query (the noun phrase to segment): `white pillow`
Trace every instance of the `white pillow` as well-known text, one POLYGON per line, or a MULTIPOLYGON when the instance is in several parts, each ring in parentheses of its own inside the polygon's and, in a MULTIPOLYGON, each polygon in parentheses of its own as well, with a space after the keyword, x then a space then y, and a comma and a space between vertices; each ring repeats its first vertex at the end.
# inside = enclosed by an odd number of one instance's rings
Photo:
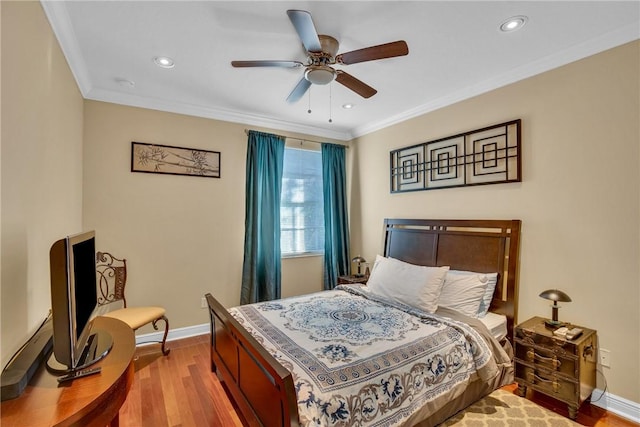
POLYGON ((370 276, 376 268, 380 261, 386 259, 386 258, 378 254, 376 256, 376 260, 375 260, 370 272, 370 276))
POLYGON ((478 311, 487 287, 488 280, 486 275, 474 274, 454 274, 446 273, 445 280, 438 301, 438 306, 450 308, 470 317, 478 317, 478 311))
POLYGON ((468 271, 451 270, 446 274, 451 275, 461 275, 472 276, 477 275, 486 277, 487 281, 485 292, 479 305, 477 315, 478 316, 472 316, 480 318, 485 317, 489 309, 495 289, 497 283, 498 273, 480 273, 468 271))
POLYGON ((434 313, 437 308, 437 303, 448 267, 432 267, 418 266, 395 259, 378 256, 367 282, 367 287, 374 293, 384 297, 419 309, 429 313, 434 313))

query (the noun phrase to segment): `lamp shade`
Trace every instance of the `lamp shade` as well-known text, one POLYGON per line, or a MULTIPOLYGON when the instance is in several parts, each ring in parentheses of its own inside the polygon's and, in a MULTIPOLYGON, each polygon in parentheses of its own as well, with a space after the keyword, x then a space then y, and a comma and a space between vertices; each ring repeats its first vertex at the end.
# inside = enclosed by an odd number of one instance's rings
POLYGON ((539 296, 542 298, 547 299, 552 301, 567 302, 572 302, 571 298, 564 292, 557 289, 550 289, 542 292, 539 296))
POLYGON ((353 263, 366 263, 366 260, 362 257, 359 255, 355 257, 352 260, 353 263))
POLYGON ((546 320, 545 324, 550 327, 555 328, 559 327, 564 324, 558 320, 558 311, 559 307, 557 303, 560 302, 572 302, 571 298, 565 293, 557 289, 550 289, 542 292, 538 295, 542 298, 553 301, 552 308, 552 320, 546 320))

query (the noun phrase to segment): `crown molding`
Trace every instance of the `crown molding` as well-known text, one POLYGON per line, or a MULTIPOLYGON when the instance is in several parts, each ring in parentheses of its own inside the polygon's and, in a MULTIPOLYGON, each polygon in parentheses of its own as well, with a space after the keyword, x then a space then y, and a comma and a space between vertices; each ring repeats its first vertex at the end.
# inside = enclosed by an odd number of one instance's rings
POLYGON ((604 51, 640 39, 638 23, 626 26, 597 38, 578 44, 562 51, 504 73, 475 85, 470 86, 409 110, 399 113, 384 120, 357 127, 352 130, 353 137, 356 138, 399 123, 490 91, 568 64, 604 51))
POLYGON ((93 87, 86 64, 84 60, 65 5, 64 1, 51 1, 41 0, 40 2, 78 86, 83 98, 88 99, 162 111, 245 124, 251 126, 270 128, 332 139, 342 141, 348 141, 353 138, 349 132, 328 130, 323 128, 273 119, 239 112, 148 98, 107 91, 93 87))
POLYGON ((261 116, 221 109, 144 97, 132 94, 127 94, 100 89, 93 89, 84 97, 87 99, 123 105, 206 118, 254 126, 286 131, 347 142, 352 139, 352 135, 348 132, 335 131, 308 125, 273 119, 261 116))
POLYGON ((41 4, 82 94, 84 98, 107 102, 226 121, 254 126, 288 131, 343 141, 348 141, 428 113, 470 98, 553 69, 632 41, 639 39, 638 23, 634 23, 585 42, 576 45, 557 53, 473 85, 379 121, 368 123, 354 128, 349 131, 338 131, 234 111, 129 95, 93 88, 89 73, 83 58, 64 2, 41 0, 41 4))
POLYGON ((82 56, 80 48, 64 1, 49 1, 41 0, 40 2, 60 47, 79 88, 79 89, 84 98, 90 90, 92 85, 88 70, 82 56))

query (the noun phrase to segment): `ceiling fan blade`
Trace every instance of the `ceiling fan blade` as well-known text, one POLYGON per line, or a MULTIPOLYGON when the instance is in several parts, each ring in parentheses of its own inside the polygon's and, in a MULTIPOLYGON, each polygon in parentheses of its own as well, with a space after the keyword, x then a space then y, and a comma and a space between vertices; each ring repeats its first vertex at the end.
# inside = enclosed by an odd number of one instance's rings
POLYGON ((362 62, 407 55, 408 53, 408 46, 404 40, 397 41, 361 49, 337 55, 336 62, 347 65, 362 62))
POLYGON ((292 103, 299 101, 309 88, 311 86, 311 82, 310 82, 303 77, 296 86, 287 98, 287 102, 292 103))
POLYGON ((337 70, 336 81, 351 90, 355 92, 364 98, 369 98, 377 93, 377 90, 371 87, 358 79, 347 73, 341 70, 337 70))
POLYGON ((302 10, 288 10, 287 15, 295 28, 305 48, 309 52, 321 52, 322 50, 321 44, 310 13, 302 10))
POLYGON ((251 60, 247 61, 232 61, 231 64, 234 67, 272 67, 291 68, 295 68, 303 66, 302 62, 296 61, 291 61, 269 60, 251 60))

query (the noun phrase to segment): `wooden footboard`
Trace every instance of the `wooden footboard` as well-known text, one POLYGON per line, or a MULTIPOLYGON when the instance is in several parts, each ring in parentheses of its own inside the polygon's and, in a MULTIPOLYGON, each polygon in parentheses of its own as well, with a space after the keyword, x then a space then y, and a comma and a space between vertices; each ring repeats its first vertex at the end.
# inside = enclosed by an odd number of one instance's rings
POLYGON ((296 394, 291 373, 286 369, 253 338, 211 294, 206 294, 209 309, 211 325, 211 368, 217 375, 237 405, 248 424, 252 426, 282 427, 287 426, 299 426, 296 394))

